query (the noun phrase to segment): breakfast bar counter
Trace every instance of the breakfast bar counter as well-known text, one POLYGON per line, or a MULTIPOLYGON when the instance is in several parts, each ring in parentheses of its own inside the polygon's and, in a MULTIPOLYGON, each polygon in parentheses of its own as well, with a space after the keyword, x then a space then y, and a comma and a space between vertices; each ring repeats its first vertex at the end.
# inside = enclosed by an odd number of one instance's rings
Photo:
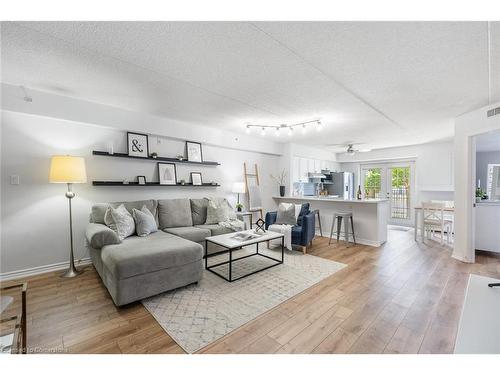
MULTIPOLYGON (((328 237, 330 234, 333 218, 336 211, 349 211, 353 213, 353 218, 355 230, 356 242, 362 244, 373 246, 381 246, 387 239, 387 227, 390 211, 389 199, 374 199, 346 200, 338 198, 311 196, 287 196, 283 197, 275 196, 273 198, 277 203, 282 202, 293 203, 297 204, 306 202, 310 203, 310 210, 319 210, 321 219, 323 236, 328 237)), ((319 228, 317 228, 316 235, 319 235, 319 228)))

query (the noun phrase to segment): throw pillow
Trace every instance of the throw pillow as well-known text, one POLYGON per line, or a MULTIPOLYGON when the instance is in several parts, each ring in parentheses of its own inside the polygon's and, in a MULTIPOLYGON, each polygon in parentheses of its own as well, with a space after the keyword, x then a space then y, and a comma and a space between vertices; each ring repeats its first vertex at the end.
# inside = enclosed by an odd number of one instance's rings
POLYGON ((296 208, 294 204, 290 203, 280 203, 278 207, 276 222, 276 224, 280 224, 295 225, 297 220, 296 219, 296 208))
POLYGON ((135 226, 136 232, 138 236, 143 237, 155 232, 157 232, 158 228, 154 217, 150 211, 148 210, 146 206, 143 206, 141 210, 133 209, 132 215, 135 221, 135 226))
POLYGON ((134 220, 132 216, 127 210, 122 203, 118 208, 108 207, 105 214, 104 218, 105 224, 116 232, 121 241, 122 240, 134 234, 135 230, 135 224, 134 220))
POLYGON ((236 214, 233 210, 226 198, 221 200, 209 199, 207 207, 207 216, 205 224, 217 224, 221 222, 226 222, 232 220, 236 220, 236 214))

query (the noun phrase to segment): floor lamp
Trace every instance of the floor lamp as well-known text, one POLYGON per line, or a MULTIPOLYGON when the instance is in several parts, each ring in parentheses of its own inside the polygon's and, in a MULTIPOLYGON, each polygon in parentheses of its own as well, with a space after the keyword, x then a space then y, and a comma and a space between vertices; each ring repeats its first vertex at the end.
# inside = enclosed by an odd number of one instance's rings
POLYGON ((69 269, 61 276, 69 278, 76 276, 82 272, 75 267, 74 262, 73 239, 72 216, 72 207, 71 202, 75 195, 75 194, 72 190, 72 183, 86 183, 87 181, 85 165, 85 161, 83 157, 76 157, 67 155, 69 156, 53 156, 51 162, 49 180, 50 183, 67 183, 67 191, 65 195, 68 199, 69 205, 69 217, 70 239, 70 256, 69 269))

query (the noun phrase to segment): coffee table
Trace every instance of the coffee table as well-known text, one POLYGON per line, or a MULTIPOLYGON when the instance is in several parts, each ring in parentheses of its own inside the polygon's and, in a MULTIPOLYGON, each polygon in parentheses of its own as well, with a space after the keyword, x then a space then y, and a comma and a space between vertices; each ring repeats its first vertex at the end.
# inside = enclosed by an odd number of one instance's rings
POLYGON ((205 269, 213 273, 227 281, 232 282, 265 270, 279 265, 284 263, 284 234, 267 231, 256 238, 244 241, 233 238, 237 233, 250 233, 255 234, 254 230, 245 230, 247 231, 236 232, 208 237, 205 240, 205 269), (248 257, 260 256, 274 261, 274 264, 272 264, 236 278, 232 277, 232 268, 234 262, 242 261, 248 257), (271 240, 281 238, 281 260, 266 255, 259 252, 259 243, 270 241, 271 240), (229 253, 229 260, 208 266, 208 258, 211 256, 222 254, 220 253, 229 253), (251 254, 235 258, 233 253, 238 250, 251 245, 256 245, 256 252, 251 254), (227 249, 222 252, 218 252, 214 254, 208 255, 208 243, 213 243, 227 249), (220 266, 228 264, 229 269, 227 278, 213 269, 220 266))

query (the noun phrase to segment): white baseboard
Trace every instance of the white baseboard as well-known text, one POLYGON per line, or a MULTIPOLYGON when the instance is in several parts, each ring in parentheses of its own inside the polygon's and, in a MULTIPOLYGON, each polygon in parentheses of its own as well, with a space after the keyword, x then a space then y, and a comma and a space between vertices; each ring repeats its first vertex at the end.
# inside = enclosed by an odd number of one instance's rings
MULTIPOLYGON (((20 270, 7 272, 0 274, 0 281, 5 281, 22 278, 65 269, 69 267, 69 261, 62 262, 48 265, 47 265, 20 270)), ((92 263, 90 258, 85 258, 75 262, 77 266, 84 266, 92 263)))

